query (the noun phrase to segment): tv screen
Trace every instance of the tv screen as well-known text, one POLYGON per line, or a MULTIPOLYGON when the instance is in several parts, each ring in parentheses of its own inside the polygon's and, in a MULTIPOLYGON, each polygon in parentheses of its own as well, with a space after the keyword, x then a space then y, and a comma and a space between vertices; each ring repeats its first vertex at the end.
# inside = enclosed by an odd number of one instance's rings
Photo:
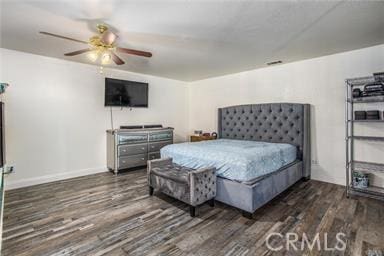
POLYGON ((105 106, 110 106, 133 107, 148 107, 148 83, 137 82, 133 81, 117 80, 119 79, 105 78, 105 106))

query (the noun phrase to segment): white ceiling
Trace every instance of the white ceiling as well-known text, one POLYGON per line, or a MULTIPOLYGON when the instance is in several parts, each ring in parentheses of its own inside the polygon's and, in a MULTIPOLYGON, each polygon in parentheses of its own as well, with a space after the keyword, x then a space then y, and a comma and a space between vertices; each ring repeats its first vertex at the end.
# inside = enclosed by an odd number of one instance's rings
POLYGON ((86 55, 75 57, 64 57, 63 53, 85 48, 82 44, 42 35, 38 31, 45 31, 79 39, 86 40, 96 32, 95 27, 96 23, 105 23, 111 26, 119 35, 120 46, 153 52, 153 58, 148 58, 119 54, 127 63, 116 68, 159 76, 188 81, 196 80, 263 67, 267 62, 278 60, 289 62, 371 46, 384 43, 384 1, 244 1, 160 0, 147 1, 143 0, 130 1, 117 0, 113 1, 93 0, 49 1, 1 0, 1 47, 16 50, 86 63, 91 63, 86 55))

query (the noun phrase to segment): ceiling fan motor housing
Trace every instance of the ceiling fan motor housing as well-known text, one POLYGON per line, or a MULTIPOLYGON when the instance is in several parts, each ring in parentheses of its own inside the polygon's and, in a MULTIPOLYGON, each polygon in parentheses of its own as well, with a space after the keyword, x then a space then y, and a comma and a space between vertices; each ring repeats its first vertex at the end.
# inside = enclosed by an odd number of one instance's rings
POLYGON ((108 27, 106 25, 102 24, 97 24, 97 28, 100 34, 101 34, 108 30, 108 27))

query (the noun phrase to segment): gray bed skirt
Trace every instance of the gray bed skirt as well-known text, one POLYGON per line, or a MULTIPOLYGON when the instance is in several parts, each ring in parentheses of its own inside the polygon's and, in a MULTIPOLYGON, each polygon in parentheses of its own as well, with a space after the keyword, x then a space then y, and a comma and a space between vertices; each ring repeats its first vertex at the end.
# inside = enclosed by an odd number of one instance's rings
POLYGON ((217 194, 215 200, 238 208, 246 212, 251 213, 265 204, 299 180, 303 177, 303 171, 302 161, 297 161, 289 167, 281 169, 251 185, 242 183, 219 177, 217 177, 217 194))

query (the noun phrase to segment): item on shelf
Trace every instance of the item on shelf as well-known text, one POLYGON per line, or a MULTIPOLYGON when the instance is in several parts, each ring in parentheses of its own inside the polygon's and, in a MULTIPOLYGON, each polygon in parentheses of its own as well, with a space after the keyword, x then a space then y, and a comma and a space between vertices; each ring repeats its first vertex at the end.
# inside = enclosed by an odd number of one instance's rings
POLYGON ((211 136, 215 138, 215 140, 218 136, 218 134, 216 132, 212 132, 211 136))
POLYGON ((206 136, 206 137, 211 135, 209 134, 211 133, 203 133, 202 136, 206 136))
POLYGON ((377 81, 369 83, 364 86, 364 92, 368 93, 371 92, 384 92, 384 83, 380 81, 377 81))
POLYGON ((380 81, 374 81, 376 82, 367 83, 364 87, 364 89, 361 95, 364 97, 379 96, 380 96, 384 95, 384 82, 380 81))
POLYGON ((162 128, 164 127, 160 124, 155 124, 153 125, 144 125, 144 129, 149 128, 162 128))
POLYGON ((362 96, 362 92, 361 89, 357 88, 353 89, 353 98, 358 98, 362 96))
POLYGON ((194 133, 194 135, 200 136, 203 132, 202 130, 195 130, 194 133))
POLYGON ((384 93, 384 83, 382 82, 378 82, 374 81, 376 82, 369 83, 364 86, 364 89, 363 96, 376 96, 376 94, 384 93))
POLYGON ((353 187, 358 188, 368 188, 369 184, 369 175, 366 173, 364 173, 355 171, 354 170, 352 179, 353 187))
POLYGON ((120 126, 120 129, 143 129, 158 128, 162 128, 164 127, 160 124, 155 124, 153 125, 126 125, 120 126))
POLYGON ((373 74, 375 81, 383 81, 384 83, 384 72, 376 72, 378 73, 373 73, 373 74))
POLYGON ((380 111, 376 110, 372 110, 370 111, 366 111, 366 116, 367 120, 380 120, 380 111))
POLYGON ((356 111, 354 112, 355 114, 355 118, 353 119, 358 120, 366 120, 367 118, 367 112, 365 111, 356 111))
POLYGON ((218 137, 214 137, 209 134, 207 135, 191 135, 190 137, 190 141, 193 142, 197 142, 209 140, 213 140, 217 138, 218 137))
POLYGON ((131 125, 127 126, 120 126, 120 129, 141 129, 144 127, 141 125, 131 125))
POLYGON ((367 97, 378 96, 382 96, 384 95, 384 91, 382 92, 378 91, 376 92, 362 92, 362 97, 367 97))

